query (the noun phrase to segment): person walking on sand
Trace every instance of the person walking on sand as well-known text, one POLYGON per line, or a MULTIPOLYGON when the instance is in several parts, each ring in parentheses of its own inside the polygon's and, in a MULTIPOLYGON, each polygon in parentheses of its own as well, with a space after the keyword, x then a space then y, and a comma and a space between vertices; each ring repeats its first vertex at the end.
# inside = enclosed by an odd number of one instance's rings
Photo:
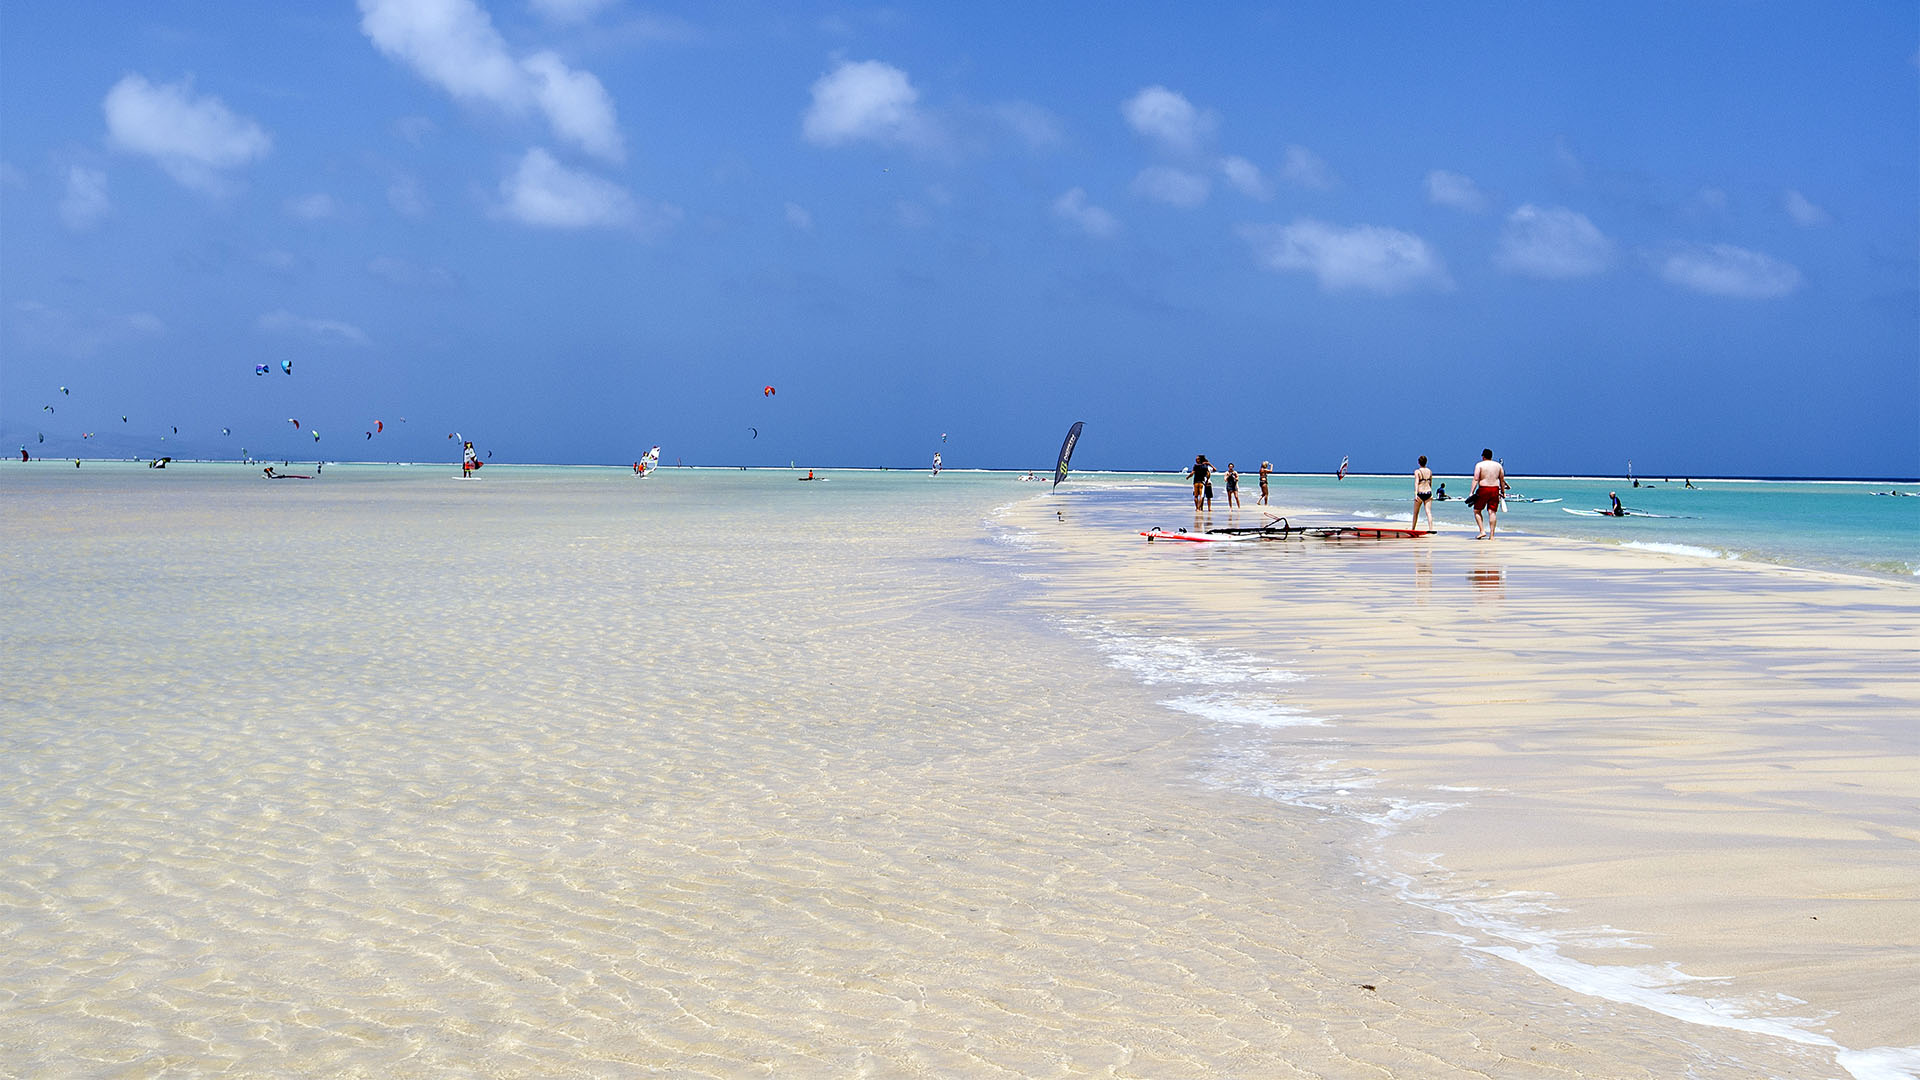
POLYGON ((1418 460, 1418 466, 1413 475, 1415 482, 1415 505, 1412 521, 1412 528, 1418 531, 1422 509, 1427 517, 1427 529, 1431 532, 1434 528, 1432 516, 1433 474, 1427 465, 1427 456, 1421 455, 1418 460))
POLYGON ((1226 492, 1229 508, 1239 508, 1241 505, 1238 493, 1239 479, 1235 463, 1230 461, 1225 474, 1226 492))
POLYGON ((1497 514, 1502 494, 1508 487, 1502 463, 1494 460, 1492 450, 1483 448, 1482 460, 1476 464, 1473 476, 1474 491, 1471 496, 1477 528, 1481 530, 1476 539, 1493 539, 1497 525, 1497 514), (1486 519, 1483 527, 1482 522, 1483 511, 1486 519))
POLYGON ((1210 508, 1212 494, 1210 478, 1213 468, 1204 454, 1199 454, 1190 469, 1193 486, 1193 499, 1195 511, 1200 511, 1203 507, 1203 497, 1210 508))
POLYGON ((1260 492, 1258 501, 1259 505, 1269 505, 1269 479, 1272 472, 1271 462, 1263 460, 1259 470, 1259 486, 1260 492))

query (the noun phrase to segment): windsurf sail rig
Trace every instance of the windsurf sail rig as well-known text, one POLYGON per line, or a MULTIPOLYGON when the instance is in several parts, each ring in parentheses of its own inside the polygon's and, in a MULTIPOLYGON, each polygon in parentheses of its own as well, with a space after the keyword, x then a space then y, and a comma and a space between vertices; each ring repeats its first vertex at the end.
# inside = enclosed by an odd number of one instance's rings
POLYGON ((1077 421, 1069 429, 1061 447, 1057 461, 1053 484, 1055 488, 1068 477, 1070 460, 1082 431, 1084 422, 1077 421))
POLYGON ((639 461, 635 463, 634 470, 635 474, 643 477, 657 470, 661 451, 660 446, 654 445, 645 453, 639 461))
POLYGON ((932 471, 933 475, 937 475, 940 471, 942 466, 942 458, 939 452, 933 454, 932 463, 932 471))
POLYGON ((1342 481, 1349 467, 1349 457, 1344 455, 1337 472, 1337 479, 1342 481))

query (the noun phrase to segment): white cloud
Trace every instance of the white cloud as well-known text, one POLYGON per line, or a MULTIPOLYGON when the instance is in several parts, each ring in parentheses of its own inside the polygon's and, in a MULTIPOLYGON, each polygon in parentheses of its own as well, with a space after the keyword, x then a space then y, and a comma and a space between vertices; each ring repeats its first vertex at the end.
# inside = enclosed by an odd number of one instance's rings
POLYGON ((1211 182, 1206 176, 1164 166, 1151 166, 1142 170, 1133 181, 1131 188, 1136 195, 1182 208, 1194 208, 1205 203, 1210 194, 1211 182))
POLYGON ((529 0, 529 6, 540 15, 556 23, 571 24, 583 23, 591 20, 603 10, 611 6, 616 0, 529 0))
POLYGON ((564 167, 545 151, 537 148, 527 151, 512 174, 501 183, 502 203, 497 214, 528 225, 570 228, 621 226, 637 223, 640 208, 628 191, 603 178, 564 167))
POLYGON ((1543 208, 1528 204, 1518 208, 1510 215, 1494 256, 1495 263, 1507 270, 1539 278, 1562 279, 1592 275, 1605 270, 1613 261, 1613 245, 1587 217, 1569 209, 1555 207, 1543 208))
POLYGON ((1452 284, 1438 255, 1418 236, 1390 228, 1370 225, 1343 227, 1303 218, 1289 225, 1244 225, 1238 231, 1264 266, 1277 271, 1302 271, 1314 274, 1326 291, 1356 290, 1392 295, 1420 288, 1449 289, 1452 284))
POLYGON ((588 72, 570 70, 555 53, 541 52, 527 58, 521 64, 532 78, 534 96, 556 134, 603 159, 617 161, 624 157, 624 143, 619 131, 612 100, 596 77, 588 72))
POLYGON ((593 154, 609 160, 620 160, 625 153, 613 104, 599 80, 590 73, 572 70, 553 52, 540 52, 517 61, 483 9, 470 0, 359 0, 363 31, 382 53, 411 67, 416 73, 462 102, 490 105, 515 116, 538 108, 556 135, 593 154))
POLYGON ((1250 197, 1264 201, 1271 197, 1270 186, 1258 167, 1243 157, 1229 156, 1219 161, 1219 167, 1229 184, 1250 197))
POLYGON ((58 208, 61 219, 69 228, 78 231, 90 228, 111 213, 112 208, 107 189, 107 177, 103 171, 75 165, 68 168, 66 180, 66 189, 58 208))
POLYGON ((358 346, 368 346, 369 340, 363 331, 353 325, 340 321, 299 316, 283 309, 260 315, 256 323, 259 329, 270 332, 310 337, 326 341, 335 341, 358 346))
POLYGON ((285 206, 288 213, 297 218, 308 221, 318 221, 336 216, 340 209, 338 203, 328 193, 312 193, 290 198, 286 201, 285 206))
POLYGON ((1109 212, 1088 202, 1084 189, 1076 187, 1061 195, 1052 205, 1052 211, 1058 217, 1070 223, 1090 237, 1103 237, 1112 235, 1120 228, 1117 219, 1109 212))
POLYGON ((1121 111, 1128 124, 1139 134, 1159 143, 1164 149, 1181 156, 1198 154, 1205 146, 1218 126, 1218 117, 1210 111, 1196 109, 1184 96, 1158 84, 1143 89, 1122 104, 1121 111))
POLYGON ((1433 170, 1426 175, 1425 184, 1430 203, 1472 213, 1484 212, 1489 203, 1489 199, 1473 180, 1465 175, 1444 170, 1433 170))
POLYGON ((415 146, 421 146, 426 139, 437 131, 437 126, 431 119, 421 116, 409 116, 396 119, 392 125, 394 133, 404 140, 415 146))
POLYGON ((110 142, 120 148, 152 157, 167 173, 184 186, 215 195, 225 190, 223 173, 264 156, 271 148, 271 136, 254 121, 234 114, 217 96, 194 96, 190 81, 157 86, 138 74, 128 74, 114 85, 103 100, 110 142))
POLYGON ((1829 224, 1832 220, 1831 215, 1823 208, 1812 202, 1797 190, 1788 190, 1784 196, 1784 207, 1792 221, 1803 228, 1811 228, 1829 224))
POLYGON ((1337 178, 1324 160, 1307 148, 1297 145, 1288 145, 1279 174, 1291 184, 1316 190, 1329 190, 1337 185, 1337 178))
POLYGON ((811 88, 812 101, 802 117, 803 137, 819 146, 836 146, 863 140, 884 143, 927 146, 936 141, 933 125, 917 105, 919 95, 904 71, 881 61, 847 61, 815 81, 811 88))
POLYGON ((810 232, 814 226, 812 215, 804 208, 792 202, 786 202, 784 208, 785 218, 789 225, 801 231, 810 232))
POLYGON ((1790 264, 1767 255, 1726 244, 1715 244, 1694 248, 1667 256, 1659 265, 1660 275, 1667 281, 1702 293, 1744 299, 1768 299, 1782 297, 1796 290, 1803 280, 1799 271, 1790 264))

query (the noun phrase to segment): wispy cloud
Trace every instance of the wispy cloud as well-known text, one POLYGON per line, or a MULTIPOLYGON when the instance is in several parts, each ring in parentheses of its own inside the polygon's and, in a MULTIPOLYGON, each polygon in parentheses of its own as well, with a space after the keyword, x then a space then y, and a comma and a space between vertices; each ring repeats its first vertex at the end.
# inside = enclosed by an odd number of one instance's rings
POLYGON ((1131 188, 1136 195, 1185 209, 1197 207, 1205 203, 1210 194, 1211 182, 1207 176, 1167 166, 1149 166, 1136 175, 1131 188))
POLYGON ((1783 196, 1785 210, 1792 221, 1797 225, 1804 228, 1812 228, 1831 224, 1832 217, 1825 209, 1814 203, 1797 190, 1787 190, 1783 196))
POLYGON ((1796 267, 1771 256, 1727 244, 1712 244, 1673 253, 1659 261, 1659 274, 1669 282, 1701 293, 1743 299, 1771 299, 1785 296, 1798 289, 1803 279, 1796 267))
POLYGON ((1484 211, 1489 205, 1488 197, 1471 178, 1461 174, 1444 170, 1432 170, 1425 177, 1425 185, 1429 201, 1433 204, 1476 214, 1484 211))
POLYGON ((1034 149, 1046 149, 1059 145, 1063 140, 1062 125, 1058 117, 1040 106, 1020 101, 1002 102, 993 108, 994 114, 1023 144, 1034 149))
POLYGON ((602 11, 613 5, 618 0, 529 0, 529 6, 539 14, 550 21, 565 24, 576 24, 590 21, 602 11))
POLYGON ((417 180, 411 175, 402 174, 394 178, 387 188, 387 197, 389 205, 397 212, 408 217, 422 217, 430 210, 430 205, 421 191, 417 180))
POLYGON ((1237 156, 1229 156, 1219 160, 1219 169, 1230 185, 1249 197, 1264 201, 1271 197, 1271 188, 1259 167, 1245 158, 1237 156))
POLYGON ((811 232, 814 227, 813 216, 804 207, 792 202, 786 202, 784 206, 785 219, 791 227, 803 232, 811 232))
POLYGON ((112 207, 107 188, 107 176, 103 171, 75 165, 68 168, 65 191, 58 208, 61 219, 69 228, 78 231, 89 229, 111 213, 112 207))
POLYGON ((105 349, 163 335, 167 328, 158 317, 146 311, 114 316, 99 312, 75 312, 28 299, 12 304, 13 316, 5 321, 8 334, 22 347, 78 358, 90 357, 105 349))
POLYGON ((1114 215, 1104 209, 1089 203, 1087 195, 1083 188, 1076 187, 1064 193, 1051 204, 1054 215, 1085 234, 1097 238, 1110 236, 1118 231, 1119 224, 1114 215))
POLYGON ((484 10, 470 0, 359 0, 362 30, 383 54, 412 68, 418 75, 462 102, 488 105, 514 115, 538 109, 557 136, 602 159, 621 160, 625 152, 612 100, 594 74, 569 68, 554 52, 542 51, 516 59, 484 10))
POLYGON ((585 172, 567 168, 541 148, 529 149, 500 186, 502 201, 495 209, 495 215, 527 225, 560 228, 632 227, 651 232, 670 226, 680 215, 676 208, 643 203, 617 184, 585 172))
POLYGON ((1391 295, 1420 289, 1443 290, 1453 287, 1442 260, 1421 237, 1399 230, 1375 225, 1338 226, 1311 219, 1300 219, 1288 225, 1243 225, 1238 231, 1263 266, 1278 271, 1299 271, 1313 274, 1327 291, 1355 290, 1391 295))
POLYGON ((254 121, 233 113, 216 95, 194 95, 190 80, 157 86, 139 74, 126 75, 110 89, 103 102, 110 143, 121 149, 151 157, 169 175, 184 186, 213 195, 227 191, 226 173, 266 155, 271 147, 271 136, 254 121))
POLYGON ((810 103, 802 117, 802 136, 816 145, 832 147, 862 141, 931 149, 941 141, 936 125, 918 105, 919 95, 904 70, 881 61, 845 61, 813 83, 810 103))
POLYGON ((1495 263, 1504 269, 1529 276, 1548 279, 1565 279, 1593 275, 1606 270, 1613 262, 1614 245, 1587 217, 1570 209, 1555 207, 1544 208, 1529 204, 1518 208, 1509 216, 1494 256, 1495 263))
POLYGON ((260 315, 255 324, 261 330, 273 333, 301 336, 323 341, 336 342, 365 347, 370 343, 366 334, 356 326, 340 321, 300 316, 283 309, 260 315))
POLYGON ((1220 124, 1217 115, 1210 111, 1198 109, 1182 95, 1163 86, 1153 85, 1142 89, 1122 104, 1121 113, 1130 127, 1168 152, 1185 158, 1202 153, 1220 124))
POLYGON ((379 256, 369 261, 367 268, 369 274, 392 285, 411 288, 427 287, 438 288, 451 287, 458 283, 456 277, 444 267, 433 265, 423 266, 404 258, 392 256, 379 256))
POLYGON ((307 221, 320 221, 337 216, 340 211, 339 203, 328 193, 311 193, 290 198, 285 202, 285 208, 291 216, 307 221))
POLYGON ((1338 180, 1330 166, 1320 157, 1308 148, 1297 145, 1288 145, 1279 171, 1282 178, 1295 185, 1315 190, 1329 190, 1337 186, 1338 180))

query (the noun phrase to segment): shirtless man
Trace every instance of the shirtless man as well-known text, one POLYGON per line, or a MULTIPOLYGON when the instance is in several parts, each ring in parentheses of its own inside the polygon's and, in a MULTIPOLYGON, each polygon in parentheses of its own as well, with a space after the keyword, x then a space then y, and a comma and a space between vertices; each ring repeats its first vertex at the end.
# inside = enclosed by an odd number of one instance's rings
POLYGON ((1418 460, 1418 467, 1413 474, 1416 486, 1415 495, 1416 500, 1411 527, 1418 531, 1422 509, 1426 514, 1428 531, 1434 530, 1431 503, 1433 492, 1433 474, 1427 465, 1426 455, 1421 455, 1418 460))
POLYGON ((1493 453, 1490 449, 1483 449, 1482 460, 1476 464, 1473 475, 1473 504, 1477 528, 1482 528, 1476 539, 1493 539, 1497 523, 1497 513, 1502 493, 1508 487, 1502 464, 1493 459, 1493 453), (1483 529, 1482 516, 1483 511, 1487 517, 1483 529))

